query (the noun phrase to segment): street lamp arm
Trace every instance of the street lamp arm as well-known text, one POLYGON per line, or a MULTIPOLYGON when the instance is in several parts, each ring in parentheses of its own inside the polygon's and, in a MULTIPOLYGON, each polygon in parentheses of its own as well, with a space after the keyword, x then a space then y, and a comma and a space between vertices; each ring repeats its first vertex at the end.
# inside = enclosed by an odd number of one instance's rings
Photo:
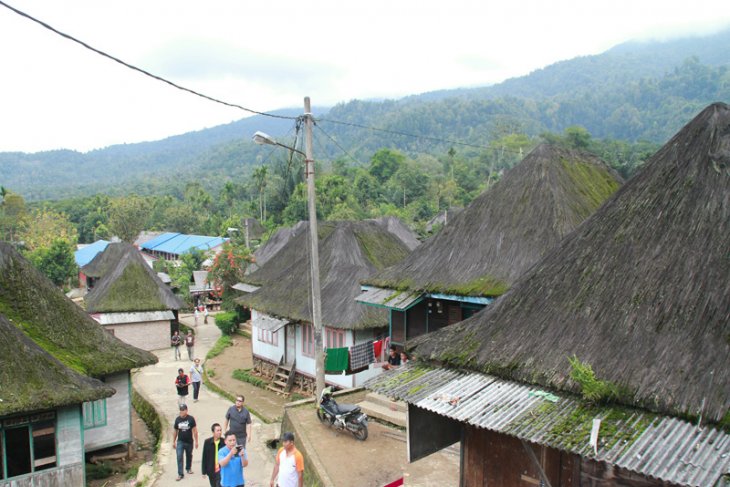
POLYGON ((278 142, 266 133, 260 131, 256 131, 252 138, 253 142, 259 145, 271 145, 278 146, 299 154, 303 156, 307 159, 306 154, 302 151, 297 149, 278 142))

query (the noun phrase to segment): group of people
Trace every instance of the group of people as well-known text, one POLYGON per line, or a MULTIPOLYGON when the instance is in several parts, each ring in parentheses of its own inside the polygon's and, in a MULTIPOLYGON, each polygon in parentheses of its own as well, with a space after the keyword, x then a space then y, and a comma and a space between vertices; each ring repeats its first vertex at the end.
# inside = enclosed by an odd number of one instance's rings
POLYGON ((382 368, 388 370, 392 369, 401 365, 404 365, 408 362, 409 358, 406 352, 402 351, 398 352, 398 348, 394 345, 390 345, 389 355, 387 361, 382 364, 382 368))
POLYGON ((194 325, 197 326, 199 322, 199 318, 201 314, 204 316, 204 324, 208 324, 208 317, 209 313, 207 308, 204 304, 200 304, 194 307, 194 325))
MULTIPOLYGON (((233 406, 227 410, 223 428, 218 422, 211 425, 212 436, 203 442, 201 469, 202 476, 207 478, 211 487, 243 487, 245 483, 244 472, 249 463, 246 445, 251 443, 251 416, 244 404, 244 396, 238 395, 233 406)), ((281 447, 277 453, 274 467, 270 481, 270 487, 303 487, 304 458, 294 444, 295 438, 293 433, 285 432, 280 437, 281 447)), ((179 404, 179 415, 175 420, 173 430, 173 443, 177 456, 178 481, 184 479, 185 473, 192 475, 192 458, 193 448, 198 449, 198 433, 195 418, 188 413, 188 405, 179 404)))
POLYGON ((195 337, 190 329, 184 337, 180 336, 179 331, 176 329, 171 337, 171 345, 173 349, 174 353, 174 360, 180 360, 181 358, 180 346, 184 343, 187 349, 188 357, 189 361, 193 361, 194 353, 195 337))

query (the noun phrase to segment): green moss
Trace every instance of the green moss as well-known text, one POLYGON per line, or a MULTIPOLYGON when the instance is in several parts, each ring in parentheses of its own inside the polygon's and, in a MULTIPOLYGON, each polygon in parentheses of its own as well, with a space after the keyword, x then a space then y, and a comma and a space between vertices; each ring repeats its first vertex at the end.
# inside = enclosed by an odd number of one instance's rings
POLYGON ((473 331, 464 336, 450 348, 444 350, 438 358, 442 361, 458 368, 469 368, 475 364, 476 360, 476 353, 480 347, 480 342, 473 331))
POLYGON ((431 283, 424 288, 417 286, 413 280, 409 278, 400 280, 379 280, 375 279, 365 280, 365 284, 386 288, 393 289, 403 292, 408 291, 421 291, 427 293, 439 293, 460 296, 499 296, 505 293, 509 289, 509 285, 505 282, 501 280, 487 276, 483 276, 467 282, 458 284, 435 283, 431 283))
POLYGON ((211 348, 206 355, 206 359, 210 359, 215 357, 219 355, 223 352, 225 348, 232 345, 232 341, 231 336, 227 335, 222 335, 211 348))
POLYGON ((101 312, 159 311, 166 310, 167 307, 160 298, 158 285, 140 265, 127 265, 121 275, 109 287, 102 298, 94 306, 95 310, 101 312))
POLYGON ((396 290, 393 294, 383 301, 383 304, 387 303, 395 299, 401 295, 404 291, 398 290, 396 290))
POLYGON ((408 395, 414 395, 425 387, 426 386, 422 384, 413 387, 408 390, 408 395))
POLYGON ((157 452, 161 443, 162 433, 162 424, 160 416, 151 404, 133 388, 132 391, 132 405, 146 425, 152 434, 155 440, 154 445, 154 451, 157 452))
POLYGON ((398 240, 394 235, 384 232, 369 231, 366 229, 357 228, 355 232, 355 236, 359 243, 362 250, 369 261, 379 270, 391 266, 405 258, 409 252, 405 245, 398 240))
POLYGON ((566 174, 572 179, 573 186, 579 193, 578 195, 582 203, 573 208, 578 214, 584 218, 588 216, 596 209, 618 189, 620 184, 611 174, 608 170, 595 164, 579 161, 570 161, 563 159, 561 162, 566 174))
POLYGON ((398 374, 394 377, 383 383, 383 387, 387 389, 411 382, 417 379, 432 369, 426 367, 414 366, 409 369, 398 374))

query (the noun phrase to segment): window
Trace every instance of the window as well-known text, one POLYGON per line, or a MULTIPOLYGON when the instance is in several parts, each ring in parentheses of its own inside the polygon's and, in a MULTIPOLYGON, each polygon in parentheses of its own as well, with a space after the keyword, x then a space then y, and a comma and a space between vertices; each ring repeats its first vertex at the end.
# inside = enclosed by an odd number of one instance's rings
POLYGON ((337 329, 330 328, 326 328, 326 348, 343 348, 345 345, 345 331, 337 329))
POLYGON ((302 327, 302 352, 304 356, 310 357, 314 357, 314 347, 313 326, 310 324, 304 324, 302 327))
POLYGON ((270 344, 276 346, 278 345, 278 331, 270 332, 272 331, 265 330, 261 328, 258 328, 258 340, 261 342, 270 344))
POLYGON ((57 465, 56 448, 56 425, 54 412, 48 412, 27 416, 14 417, 3 420, 0 430, 0 478, 10 478, 58 466, 57 465), (6 466, 6 477, 2 466, 6 466))
POLYGON ((106 399, 102 399, 96 401, 83 403, 83 408, 84 428, 89 429, 107 425, 106 403, 106 399))

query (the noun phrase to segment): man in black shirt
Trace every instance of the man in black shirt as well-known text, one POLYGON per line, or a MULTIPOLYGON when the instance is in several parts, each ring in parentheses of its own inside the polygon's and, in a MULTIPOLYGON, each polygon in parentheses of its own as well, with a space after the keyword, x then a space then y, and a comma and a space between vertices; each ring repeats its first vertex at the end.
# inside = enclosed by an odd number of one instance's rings
POLYGON ((391 345, 390 349, 389 356, 386 363, 384 363, 382 367, 387 370, 397 367, 401 365, 401 357, 395 345, 391 345))
POLYGON ((194 417, 188 414, 188 408, 184 403, 179 406, 180 412, 174 423, 174 427, 173 446, 176 450, 177 458, 178 476, 176 480, 182 480, 184 476, 183 471, 183 454, 185 454, 185 469, 188 474, 194 473, 191 471, 192 462, 193 442, 195 448, 198 449, 198 435, 196 423, 194 417))
POLYGON ((220 487, 220 467, 218 461, 218 452, 225 444, 222 434, 222 429, 219 423, 214 423, 211 427, 211 431, 213 432, 213 436, 205 440, 202 453, 202 460, 201 464, 203 477, 208 477, 211 487, 220 487))

